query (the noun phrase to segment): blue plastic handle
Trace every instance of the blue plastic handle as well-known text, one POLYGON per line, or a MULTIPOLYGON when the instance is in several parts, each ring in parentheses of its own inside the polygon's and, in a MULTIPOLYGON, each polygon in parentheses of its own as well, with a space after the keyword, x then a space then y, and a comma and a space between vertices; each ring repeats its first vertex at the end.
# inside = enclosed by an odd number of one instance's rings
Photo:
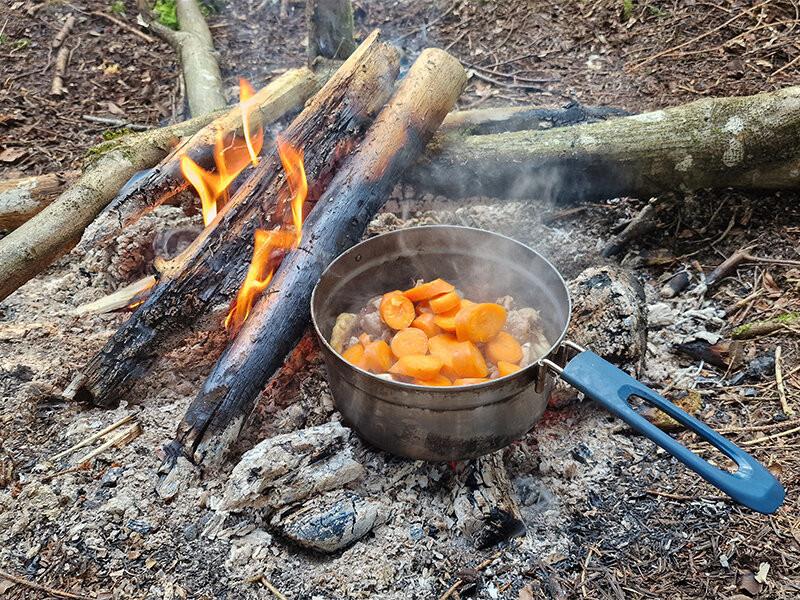
POLYGON ((760 513, 769 514, 775 512, 784 500, 785 494, 784 488, 766 468, 739 447, 646 386, 592 352, 583 351, 571 360, 560 375, 566 381, 592 399, 598 402, 638 432, 647 437, 737 502, 760 513), (637 396, 664 412, 714 446, 738 465, 738 470, 733 474, 713 466, 637 413, 627 401, 632 396, 637 396))

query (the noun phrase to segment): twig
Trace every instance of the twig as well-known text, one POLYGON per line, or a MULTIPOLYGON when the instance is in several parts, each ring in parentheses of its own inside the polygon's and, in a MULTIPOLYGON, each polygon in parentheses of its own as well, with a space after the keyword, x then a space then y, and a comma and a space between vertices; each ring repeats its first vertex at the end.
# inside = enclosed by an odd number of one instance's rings
POLYGON ((497 86, 512 89, 522 89, 534 92, 543 92, 546 91, 542 88, 523 83, 508 83, 500 81, 473 68, 468 71, 475 77, 497 86))
POLYGON ((734 253, 715 268, 705 277, 705 284, 707 288, 713 287, 733 271, 750 255, 748 254, 749 248, 743 248, 734 253))
POLYGON ((77 315, 88 314, 102 314, 128 307, 132 308, 144 301, 149 294, 149 290, 155 285, 156 281, 155 276, 148 276, 135 282, 97 300, 77 307, 72 313, 77 315))
POLYGON ((778 394, 783 412, 787 417, 791 417, 794 415, 794 411, 788 404, 785 387, 784 386, 781 361, 782 349, 780 345, 778 345, 775 350, 775 379, 777 386, 778 394))
POLYGON ((632 218, 625 228, 618 234, 611 238, 601 252, 602 256, 609 257, 619 254, 625 247, 630 242, 640 237, 653 230, 656 226, 655 215, 657 211, 657 207, 658 199, 652 197, 650 200, 640 212, 632 218))
POLYGON ((100 431, 88 437, 67 449, 50 458, 49 461, 56 461, 79 449, 89 445, 94 441, 100 438, 122 426, 130 422, 135 416, 131 414, 124 417, 118 421, 112 424, 100 431))
POLYGON ((704 500, 711 500, 715 501, 728 499, 726 496, 692 496, 663 492, 649 488, 644 490, 647 493, 653 495, 681 501, 704 500))
POLYGON ((764 335, 768 335, 777 331, 785 329, 793 331, 791 326, 796 323, 800 323, 800 312, 788 312, 772 319, 752 322, 736 327, 731 333, 732 339, 750 339, 764 335))
POLYGON ((4 578, 17 584, 25 586, 31 589, 43 592, 50 595, 76 600, 92 600, 87 596, 75 594, 32 582, 22 578, 17 577, 5 571, 0 570, 0 577, 4 578))
POLYGON ((766 0, 754 6, 746 9, 740 12, 720 25, 707 31, 700 35, 678 45, 658 53, 630 66, 629 69, 631 71, 636 70, 649 63, 654 61, 659 58, 673 53, 677 50, 701 40, 726 27, 746 14, 751 13, 757 9, 769 4, 772 0, 766 0))
POLYGON ((790 435, 794 433, 800 432, 800 426, 781 432, 767 436, 762 437, 747 441, 741 442, 741 446, 748 446, 783 437, 790 435))
MULTIPOLYGON (((482 562, 475 568, 477 571, 481 571, 487 567, 495 560, 501 556, 504 550, 500 550, 482 562)), ((459 578, 453 584, 438 600, 445 600, 451 596, 463 582, 463 580, 459 578)))
POLYGON ((133 131, 145 131, 150 129, 153 127, 147 125, 131 123, 121 119, 117 119, 106 117, 100 117, 92 115, 82 115, 82 119, 87 121, 120 128, 126 128, 133 131))
POLYGON ((259 582, 265 587, 279 600, 288 600, 266 577, 263 573, 259 574, 254 576, 248 577, 245 581, 248 583, 252 583, 259 582))
POLYGON ((64 44, 64 40, 66 39, 74 25, 76 20, 72 14, 68 14, 64 24, 51 42, 51 48, 57 51, 54 74, 50 91, 50 95, 61 96, 64 92, 63 80, 68 64, 70 51, 64 44))
MULTIPOLYGON (((800 418, 792 421, 785 421, 745 427, 738 427, 722 429, 718 430, 718 433, 740 433, 754 431, 761 431, 788 426, 800 425, 800 418)), ((800 370, 798 366, 796 370, 800 370)))
POLYGON ((155 38, 150 36, 145 33, 110 15, 101 11, 93 11, 90 13, 103 18, 148 42, 148 43, 152 43, 156 42, 155 38))
POLYGON ((135 439, 141 434, 142 430, 138 422, 134 425, 105 442, 92 451, 80 458, 76 464, 79 466, 90 461, 101 454, 110 447, 115 446, 122 447, 135 439))

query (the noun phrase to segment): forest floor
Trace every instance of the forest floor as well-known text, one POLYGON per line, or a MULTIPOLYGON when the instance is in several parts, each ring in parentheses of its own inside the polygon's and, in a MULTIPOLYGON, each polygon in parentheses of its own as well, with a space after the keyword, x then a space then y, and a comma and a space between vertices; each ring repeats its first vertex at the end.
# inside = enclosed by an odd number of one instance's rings
MULTIPOLYGON (((650 315, 646 383, 661 391, 694 390, 703 398, 698 416, 746 447, 778 476, 788 491, 779 513, 768 518, 737 506, 699 478, 587 402, 571 401, 552 408, 533 432, 503 455, 522 505, 527 535, 500 546, 478 551, 453 529, 452 500, 459 494, 460 468, 400 460, 365 446, 354 437, 347 443, 368 472, 356 489, 381 504, 381 521, 368 536, 333 556, 308 554, 272 533, 255 516, 245 514, 222 535, 202 536, 231 467, 187 481, 176 499, 166 504, 154 494, 161 449, 225 344, 218 317, 190 331, 183 345, 165 355, 118 409, 104 411, 64 403, 58 396, 73 372, 100 348, 127 315, 75 316, 74 308, 127 284, 71 253, 0 304, 0 569, 26 580, 93 598, 273 598, 254 576, 262 574, 288 598, 439 598, 458 579, 478 579, 478 585, 459 587, 451 597, 504 598, 794 598, 800 595, 800 433, 789 433, 800 421, 783 414, 774 375, 776 348, 780 345, 787 403, 800 411, 800 329, 789 329, 743 343, 740 362, 725 371, 674 352, 675 345, 697 338, 724 340, 735 326, 800 309, 800 268, 790 264, 746 263, 714 290, 704 293, 700 277, 744 245, 760 258, 800 261, 800 199, 796 193, 705 192, 672 197, 658 217, 659 227, 609 261, 599 255, 604 243, 644 206, 648 198, 611 199, 565 214, 542 197, 513 202, 480 197, 454 202, 398 189, 396 199, 371 225, 371 233, 423 223, 455 223, 500 231, 538 248, 570 279, 589 267, 615 261, 634 271, 645 287, 650 315), (52 455, 127 415, 134 415, 143 433, 125 447, 109 449, 88 468, 67 472, 77 455, 50 462, 52 455), (664 280, 683 268, 692 274, 690 289, 671 301, 659 296, 664 280)), ((751 94, 791 85, 800 76, 800 8, 793 2, 626 2, 607 0, 576 2, 355 2, 359 36, 376 27, 404 50, 406 67, 424 46, 442 46, 473 72, 459 108, 529 103, 555 107, 570 101, 642 111, 712 96, 751 94)), ((11 1, 0 11, 0 178, 79 168, 88 149, 116 129, 84 120, 85 114, 153 127, 183 118, 183 100, 174 53, 160 41, 147 42, 99 13, 136 28, 135 2, 91 0, 79 3, 11 1), (79 19, 66 43, 72 51, 64 97, 49 96, 53 60, 48 45, 69 12, 79 19)), ((228 0, 209 19, 231 101, 240 75, 259 87, 276 74, 303 63, 305 29, 302 3, 289 3, 288 17, 280 19, 278 1, 228 0)), ((336 419, 314 344, 280 399, 267 395, 243 434, 241 450, 264 437, 336 419)), ((1 598, 58 597, 0 577, 1 598)), ((191 221, 179 208, 164 207, 150 223, 151 230, 191 221)), ((706 457, 709 451, 688 432, 676 437, 706 457)))

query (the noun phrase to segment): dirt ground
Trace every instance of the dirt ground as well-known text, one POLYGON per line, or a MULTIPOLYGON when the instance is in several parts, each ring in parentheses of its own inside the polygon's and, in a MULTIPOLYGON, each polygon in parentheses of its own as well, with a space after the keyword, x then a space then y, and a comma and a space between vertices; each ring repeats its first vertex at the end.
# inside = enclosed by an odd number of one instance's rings
MULTIPOLYGON (((697 338, 724 339, 739 325, 800 309, 800 204, 797 193, 758 194, 729 191, 675 195, 658 215, 658 228, 611 260, 633 270, 645 288, 650 319, 644 382, 667 394, 693 389, 702 400, 698 416, 748 449, 777 475, 788 491, 785 505, 771 518, 745 510, 590 403, 572 398, 549 409, 540 425, 503 455, 528 529, 525 537, 480 551, 463 538, 452 509, 465 467, 403 461, 368 447, 354 436, 346 443, 367 474, 351 489, 376 501, 381 517, 370 534, 331 557, 303 551, 279 536, 253 511, 233 516, 214 534, 207 533, 233 462, 219 472, 187 477, 177 498, 167 503, 154 494, 161 450, 225 344, 219 326, 196 327, 179 347, 166 354, 119 408, 106 411, 65 403, 59 395, 72 373, 98 351, 127 315, 76 316, 73 309, 129 282, 110 279, 83 258, 70 254, 0 304, 0 570, 26 580, 92 598, 274 598, 258 577, 262 575, 288 598, 439 598, 460 578, 464 583, 450 597, 505 598, 794 598, 800 596, 800 528, 798 418, 783 415, 773 361, 780 345, 787 403, 800 410, 798 327, 741 343, 741 361, 726 370, 677 353, 674 346, 697 338), (89 447, 53 461, 54 454, 127 415, 134 415, 143 434, 123 447, 109 448, 87 468, 70 470, 89 447), (704 293, 700 277, 745 244, 756 257, 779 262, 746 262, 718 287, 704 293), (693 276, 688 290, 672 301, 659 294, 665 280, 683 268, 693 276)), ((376 26, 405 51, 404 66, 426 45, 448 49, 473 71, 460 108, 526 103, 553 106, 572 100, 641 111, 709 96, 749 94, 790 85, 800 75, 799 8, 794 2, 457 2, 356 2, 356 26, 361 36, 376 26)), ((135 2, 44 3, 9 1, 0 11, 0 178, 79 168, 87 150, 115 129, 84 120, 86 114, 154 127, 183 118, 183 100, 174 53, 165 43, 146 41, 99 13, 136 28, 135 2), (53 60, 48 45, 69 12, 77 16, 65 97, 49 96, 53 60)), ((454 202, 402 190, 371 226, 371 233, 425 223, 451 223, 481 227, 510 235, 541 250, 570 280, 588 266, 606 263, 599 250, 649 199, 610 199, 568 214, 532 198, 518 203, 480 197, 454 202)), ((239 75, 260 86, 276 73, 304 62, 303 3, 289 3, 289 17, 279 18, 279 1, 229 0, 209 19, 231 99, 239 75)), ((263 438, 336 419, 318 355, 312 341, 291 383, 277 398, 268 392, 243 433, 240 452, 263 438)), ((50 598, 54 595, 0 577, 0 598, 50 598)), ((163 207, 150 228, 169 228, 188 220, 179 208, 163 207)), ((702 456, 713 455, 688 432, 674 434, 702 456)))

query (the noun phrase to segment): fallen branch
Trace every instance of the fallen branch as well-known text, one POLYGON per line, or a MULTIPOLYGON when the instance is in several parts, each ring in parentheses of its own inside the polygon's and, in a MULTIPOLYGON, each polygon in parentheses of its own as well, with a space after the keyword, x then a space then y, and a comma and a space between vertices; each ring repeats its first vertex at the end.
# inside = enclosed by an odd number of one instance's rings
POLYGON ((356 150, 334 177, 304 223, 302 244, 283 260, 270 285, 261 295, 239 333, 222 354, 179 426, 176 438, 167 450, 173 462, 182 452, 197 462, 209 465, 218 464, 237 437, 244 420, 251 411, 259 393, 300 338, 308 322, 310 294, 323 269, 339 254, 360 240, 370 220, 386 200, 389 192, 405 170, 418 156, 455 102, 466 84, 466 73, 457 60, 441 50, 427 49, 421 53, 356 150))
POLYGON ((732 339, 750 339, 771 334, 784 329, 790 329, 794 325, 800 324, 800 312, 788 312, 772 319, 753 322, 736 327, 731 333, 732 339))
POLYGON ((156 40, 138 29, 129 25, 123 21, 114 17, 113 16, 101 11, 92 11, 92 14, 100 17, 135 35, 149 43, 154 43, 156 40))
POLYGON ((48 595, 75 600, 92 600, 87 596, 75 594, 36 583, 13 575, 3 570, 0 570, 0 577, 12 582, 36 591, 43 592, 48 595))
POLYGON ((800 154, 800 113, 797 109, 800 87, 789 88, 748 97, 706 99, 676 107, 644 114, 571 127, 463 137, 441 136, 428 147, 425 157, 407 174, 406 181, 421 189, 453 197, 478 195, 549 200, 591 201, 623 196, 650 197, 676 190, 729 187, 749 189, 796 189, 800 183, 800 171, 796 167, 800 154))
POLYGON ((51 203, 66 186, 74 181, 79 175, 79 171, 66 171, 9 180, 0 181, 0 230, 16 228, 38 213, 51 203))
POLYGON ((606 244, 601 253, 605 257, 610 257, 619 254, 626 246, 630 242, 643 236, 656 228, 657 223, 655 218, 657 211, 658 199, 652 198, 645 206, 627 225, 620 233, 616 235, 606 244))
POLYGON ((179 55, 190 113, 194 117, 220 110, 226 105, 221 74, 216 59, 212 36, 196 0, 175 0, 179 30, 175 31, 155 21, 149 23, 149 27, 160 37, 170 44, 179 55))
MULTIPOLYGON (((232 296, 241 285, 252 254, 254 231, 257 227, 271 228, 273 217, 282 220, 284 214, 272 215, 279 200, 286 190, 284 174, 278 158, 273 150, 263 158, 251 176, 234 194, 214 220, 183 253, 162 266, 160 280, 144 303, 81 371, 75 397, 105 406, 113 405, 125 394, 134 378, 144 373, 159 349, 176 332, 195 322, 209 307, 232 296)), ((391 93, 391 84, 399 69, 398 51, 378 41, 378 33, 374 32, 314 97, 302 112, 282 134, 286 142, 308 150, 305 155, 305 171, 312 185, 311 199, 318 197, 320 187, 327 183, 346 152, 359 139, 391 93)))
POLYGON ((51 44, 51 49, 57 51, 53 78, 50 91, 51 95, 59 96, 64 94, 63 79, 65 75, 70 53, 69 49, 63 44, 74 25, 76 20, 72 14, 68 14, 64 24, 54 38, 51 44))
POLYGON ((350 0, 306 0, 306 20, 308 39, 307 54, 310 67, 318 56, 330 59, 345 59, 355 50, 356 46, 353 37, 354 26, 352 5, 350 0))

